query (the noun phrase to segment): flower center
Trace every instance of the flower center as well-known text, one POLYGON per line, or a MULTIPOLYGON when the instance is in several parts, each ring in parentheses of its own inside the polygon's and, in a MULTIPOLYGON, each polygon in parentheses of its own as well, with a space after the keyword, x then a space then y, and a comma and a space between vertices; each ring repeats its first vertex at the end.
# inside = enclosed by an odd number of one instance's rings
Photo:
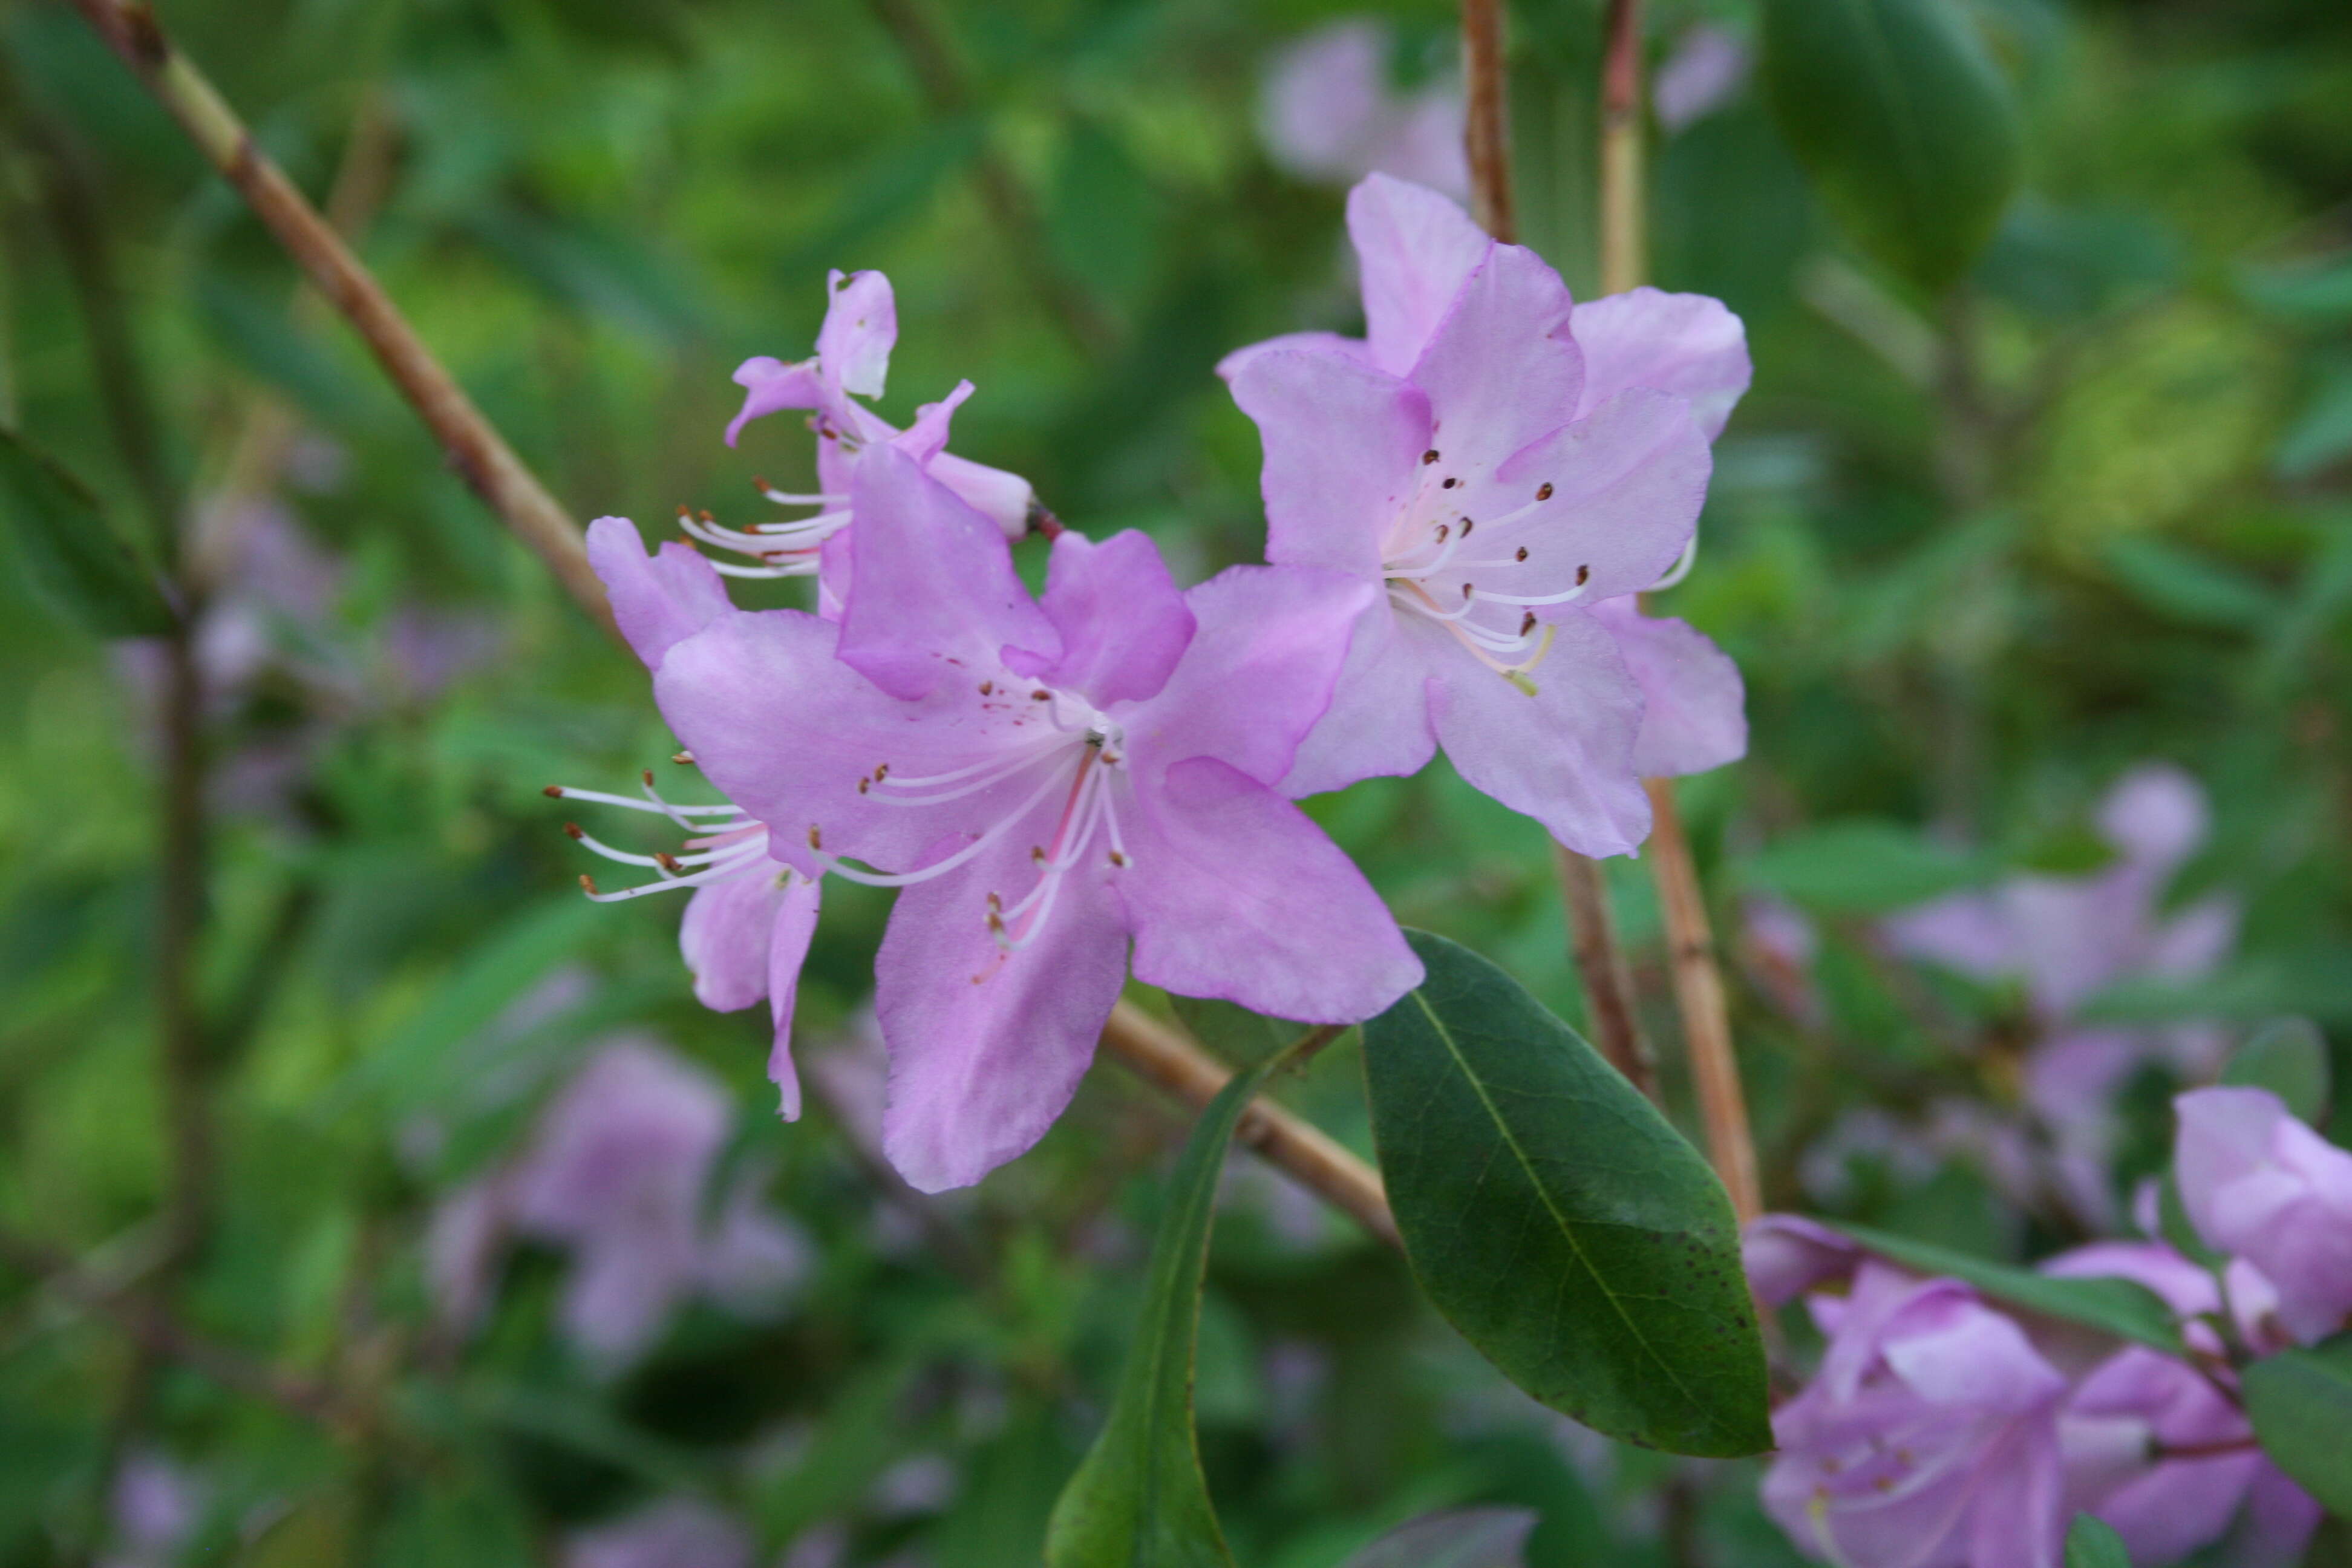
POLYGON ((1461 503, 1473 489, 1492 496, 1494 486, 1466 484, 1462 476, 1446 470, 1441 452, 1433 448, 1423 453, 1415 490, 1395 520, 1382 548, 1382 570, 1391 604, 1398 611, 1441 625, 1479 661, 1532 697, 1538 690, 1529 674, 1549 652, 1556 633, 1538 620, 1537 608, 1572 603, 1584 595, 1590 568, 1578 566, 1573 587, 1544 595, 1511 591, 1533 572, 1536 545, 1525 540, 1525 524, 1544 515, 1555 491, 1549 481, 1536 487, 1529 500, 1485 521, 1469 515, 1461 503), (1479 542, 1465 554, 1474 532, 1479 542))

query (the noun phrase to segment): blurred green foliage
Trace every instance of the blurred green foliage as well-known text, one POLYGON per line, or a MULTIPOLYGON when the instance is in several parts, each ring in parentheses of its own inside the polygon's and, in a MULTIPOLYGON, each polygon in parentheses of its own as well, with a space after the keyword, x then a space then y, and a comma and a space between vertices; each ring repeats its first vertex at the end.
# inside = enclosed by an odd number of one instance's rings
MULTIPOLYGON (((211 905, 196 969, 219 1163, 209 1244, 171 1294, 189 1331, 345 1396, 368 1418, 320 1426, 132 1340, 12 1262, 0 1274, 0 1564, 90 1561, 122 1454, 163 1449, 202 1483, 187 1553, 237 1563, 500 1564, 550 1560, 566 1535, 680 1490, 721 1501, 792 1563, 1033 1564, 1052 1501, 1108 1407, 1180 1117, 1108 1068, 1041 1149, 917 1226, 829 1110, 776 1122, 761 1020, 695 1006, 661 902, 586 908, 549 782, 617 789, 671 752, 635 664, 604 643, 470 497, 338 324, 289 310, 292 268, 65 4, 0 3, 0 419, 135 520, 143 500, 94 373, 85 268, 50 217, 55 178, 90 194, 161 432, 150 454, 193 533, 239 489, 283 510, 331 579, 309 598, 238 594, 268 563, 231 552, 214 595, 239 663, 210 710, 211 905), (508 1155, 587 1047, 622 1027, 656 1033, 728 1084, 740 1110, 732 1161, 765 1161, 814 1258, 794 1310, 759 1322, 690 1305, 636 1367, 602 1377, 553 1328, 564 1259, 526 1248, 470 1339, 433 1323, 422 1247, 435 1203, 508 1155), (266 402, 297 415, 261 484, 236 464, 266 402)), ((1888 964, 1869 919, 2016 867, 2084 868, 2091 805, 2126 764, 2172 758, 2211 790, 2216 830, 2174 896, 2226 888, 2246 906, 2238 959, 2195 991, 2113 997, 2119 1017, 2314 1016, 2352 1063, 2352 13, 2292 0, 1977 0, 1964 8, 2014 92, 2024 130, 2023 187, 1949 311, 1932 315, 1830 226, 1752 86, 1653 149, 1657 281, 1721 295, 1748 321, 1758 378, 1721 443, 1697 571, 1665 599, 1737 656, 1748 681, 1752 756, 1683 790, 1727 949, 1769 1195, 1794 1204, 1806 1152, 1849 1110, 2015 1096, 1995 1050, 2017 998, 1888 964), (1745 916, 1768 894, 1814 918, 1816 1014, 1786 1008, 1745 916)), ((784 419, 721 445, 740 358, 807 352, 829 266, 887 270, 901 314, 888 416, 974 379, 958 450, 1024 473, 1076 527, 1150 530, 1189 580, 1258 551, 1257 444, 1210 371, 1224 350, 1283 330, 1353 327, 1335 191, 1286 180, 1258 146, 1254 93, 1269 49, 1343 10, 1389 15, 1404 60, 1444 47, 1445 5, 1001 0, 919 5, 967 90, 929 95, 886 5, 810 0, 169 0, 163 19, 306 190, 375 209, 359 248, 492 418, 578 516, 744 510, 754 473, 802 489, 808 442, 784 419)), ((1327 1568, 1404 1517, 1472 1500, 1539 1509, 1530 1565, 1793 1563, 1754 1504, 1752 1466, 1698 1466, 1591 1439, 1517 1395, 1421 1303, 1401 1265, 1237 1157, 1203 1309, 1198 1394, 1206 1473, 1236 1557, 1253 1568, 1327 1568)), ((58 614, 39 541, 0 534, 0 1218, 113 1289, 166 1274, 158 1217, 171 1187, 154 1058, 154 661, 58 614)), ((1581 1016, 1544 838, 1439 766, 1314 803, 1405 920, 1489 955, 1571 1020, 1581 1016)), ((1598 16, 1591 0, 1521 0, 1515 14, 1517 156, 1528 237, 1590 294, 1598 16)), ((2018 1259, 2068 1238, 2005 1205, 1964 1160, 1924 1176, 1867 1152, 1848 1159, 1847 1217, 2018 1259)), ((803 1054, 845 1049, 887 900, 846 887, 831 895, 801 999, 803 1054)), ((1675 1038, 1646 868, 1608 868, 1654 1037, 1675 1038)), ((1281 1095, 1369 1152, 1355 1049, 1343 1043, 1281 1095)), ((1758 37, 1746 0, 1653 0, 1655 58, 1702 19, 1758 37)), ((1694 1125, 1671 1047, 1669 1106, 1694 1125)))

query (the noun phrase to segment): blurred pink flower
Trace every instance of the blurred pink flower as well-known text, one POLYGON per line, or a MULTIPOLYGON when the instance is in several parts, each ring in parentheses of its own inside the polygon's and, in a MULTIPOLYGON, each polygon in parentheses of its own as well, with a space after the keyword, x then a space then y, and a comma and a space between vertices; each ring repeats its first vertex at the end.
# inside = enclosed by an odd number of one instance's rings
POLYGON ((1654 79, 1652 100, 1657 121, 1670 133, 1676 132, 1727 103, 1746 84, 1753 65, 1752 53, 1742 37, 1718 25, 1702 22, 1686 28, 1654 79))
POLYGON ((1738 672, 1707 640, 1679 622, 1642 619, 1628 596, 1654 586, 1691 543, 1710 468, 1707 444, 1749 377, 1739 324, 1716 301, 1643 289, 1576 309, 1557 274, 1527 248, 1495 243, 1436 192, 1374 174, 1350 193, 1348 223, 1361 265, 1367 339, 1299 332, 1234 352, 1219 366, 1264 441, 1268 560, 1338 571, 1384 589, 1360 617, 1330 711, 1307 739, 1285 788, 1314 794, 1367 775, 1415 773, 1441 743, 1463 777, 1587 855, 1628 853, 1647 835, 1650 813, 1638 776, 1712 767, 1745 752, 1738 672))
POLYGON ((1983 1305, 1967 1287, 1950 1279, 1920 1282, 1876 1262, 1864 1262, 1846 1298, 1814 1297, 1814 1312, 1829 1337, 1821 1369, 1809 1385, 1772 1417, 1780 1450, 1762 1483, 1765 1508, 1801 1547, 1853 1568, 2056 1568, 2064 1515, 2057 1416, 2067 1384, 2009 1318, 1983 1305))
POLYGON ((562 1551, 562 1568, 751 1568, 756 1552, 751 1532, 729 1515, 697 1499, 678 1498, 657 1502, 620 1521, 571 1535, 562 1551))
POLYGON ((142 1448, 129 1455, 116 1472, 109 1505, 115 1544, 100 1561, 100 1568, 163 1568, 175 1561, 200 1521, 205 1503, 205 1489, 176 1462, 158 1450, 142 1448))
POLYGON ((1375 172, 1408 180, 1459 196, 1467 195, 1468 171, 1463 139, 1465 109, 1458 79, 1447 75, 1413 93, 1394 87, 1389 68, 1394 37, 1385 23, 1366 16, 1335 20, 1299 37, 1275 55, 1264 79, 1258 121, 1270 160, 1295 178, 1346 185, 1375 172))
POLYGON ((705 1219, 705 1198, 735 1120, 731 1100, 709 1076, 651 1040, 624 1038, 604 1047, 543 1111, 531 1144, 517 1161, 453 1194, 437 1211, 427 1241, 427 1273, 443 1321, 469 1328, 486 1303, 492 1270, 509 1236, 520 1234, 556 1244, 572 1254, 572 1270, 560 1310, 563 1328, 591 1356, 608 1368, 627 1363, 646 1347, 677 1303, 698 1294, 746 1315, 773 1309, 806 1273, 805 1243, 759 1202, 767 1173, 754 1167, 737 1173, 711 1222, 705 1219))
POLYGON ((2179 1120, 2175 1171, 2184 1209, 2204 1242, 2257 1269, 2274 1295, 2276 1320, 2295 1341, 2311 1344, 2342 1329, 2352 1313, 2352 1154, 2328 1142, 2291 1113, 2274 1093, 2257 1088, 2220 1087, 2194 1090, 2175 1100, 2179 1120))

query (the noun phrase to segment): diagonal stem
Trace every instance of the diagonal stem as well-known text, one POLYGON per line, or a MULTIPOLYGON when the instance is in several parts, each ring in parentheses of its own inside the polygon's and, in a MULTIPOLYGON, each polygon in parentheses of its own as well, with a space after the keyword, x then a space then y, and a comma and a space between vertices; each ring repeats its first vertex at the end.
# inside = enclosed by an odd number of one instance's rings
POLYGON ((1473 216, 1482 228, 1498 241, 1517 240, 1510 163, 1510 130, 1503 33, 1503 0, 1463 0, 1461 13, 1466 97, 1465 145, 1472 184, 1473 216))
MULTIPOLYGON (((242 123, 194 66, 174 51, 143 0, 74 0, 78 7, 242 195, 333 306, 361 333, 394 384, 425 421, 488 506, 541 558, 576 603, 618 641, 619 634, 601 584, 588 565, 583 539, 576 526, 439 364, 371 274, 289 180, 255 146, 242 123)), ((1376 1171, 1311 1126, 1280 1108, 1261 1102, 1245 1116, 1239 1136, 1265 1158, 1392 1244, 1397 1240, 1376 1171)), ((1106 1026, 1101 1043, 1148 1080, 1196 1106, 1204 1105, 1232 1074, 1194 1041, 1122 1003, 1106 1026)))

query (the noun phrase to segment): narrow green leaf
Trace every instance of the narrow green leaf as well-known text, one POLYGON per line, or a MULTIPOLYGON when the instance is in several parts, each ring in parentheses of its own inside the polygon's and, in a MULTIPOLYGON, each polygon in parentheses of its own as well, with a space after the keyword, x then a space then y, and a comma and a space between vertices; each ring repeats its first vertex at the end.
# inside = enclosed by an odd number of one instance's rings
POLYGON ((1600 1431, 1643 1445, 1693 1455, 1738 1456, 1769 1447, 1765 1363, 1729 1202, 1706 1163, 1670 1123, 1589 1045, 1492 963, 1439 936, 1407 933, 1428 972, 1424 984, 1364 1027, 1367 1071, 1381 1163, 1409 1259, 1425 1292, 1459 1331, 1530 1395, 1600 1431))
POLYGON ((173 616, 152 578, 109 524, 95 496, 74 477, 25 444, 14 432, 0 427, 0 508, 13 519, 27 574, 59 611, 98 637, 157 636, 170 629, 173 616))
POLYGON ((1990 857, 1960 853, 1932 842, 1916 829, 1876 819, 1853 818, 1828 823, 1782 837, 1747 860, 1740 868, 1744 879, 1825 915, 1863 915, 1890 912, 1990 880, 2000 868, 1990 857))
POLYGON ((1926 292, 1937 293, 1960 278, 1989 242, 2019 178, 2021 141, 2016 109, 2008 85, 1957 0, 1765 0, 1763 84, 1781 129, 1829 206, 1861 250, 1926 292))
POLYGON ((1958 1279, 1985 1296, 2021 1310, 2079 1325, 2179 1357, 2187 1353, 2175 1320, 2163 1300, 2139 1283, 2119 1278, 2055 1279, 1858 1225, 1828 1222, 1871 1251, 1901 1267, 1924 1275, 1958 1279))
POLYGON ((1046 1568, 1234 1568, 1215 1517, 1201 1465, 1192 1405, 1202 1287, 1220 1175, 1233 1131, 1266 1070, 1262 1067, 1237 1075, 1205 1110, 1184 1148, 1171 1181, 1169 1206, 1155 1236, 1141 1317, 1107 1426, 1055 1505, 1046 1542, 1046 1568))
POLYGON ((2087 1514, 2077 1514, 2068 1531, 2064 1551, 2064 1568, 2132 1568, 2129 1554, 2120 1535, 2109 1525, 2087 1514))
POLYGON ((2257 1031, 2226 1063, 2219 1078, 2222 1084, 2263 1088, 2276 1093, 2296 1117, 2315 1126, 2326 1121, 2332 1095, 2331 1068, 2326 1042, 2315 1025, 2301 1017, 2279 1020, 2257 1031))
POLYGON ((2331 1512, 2352 1519, 2352 1331, 2336 1335, 2315 1347, 2291 1350, 2252 1363, 2242 1375, 2246 1411, 2263 1450, 2284 1470, 2331 1512))
POLYGON ((1486 1507, 1451 1510, 1417 1519, 1385 1534, 1346 1561, 1340 1568, 1524 1568, 1523 1545, 1539 1519, 1531 1509, 1486 1507))

